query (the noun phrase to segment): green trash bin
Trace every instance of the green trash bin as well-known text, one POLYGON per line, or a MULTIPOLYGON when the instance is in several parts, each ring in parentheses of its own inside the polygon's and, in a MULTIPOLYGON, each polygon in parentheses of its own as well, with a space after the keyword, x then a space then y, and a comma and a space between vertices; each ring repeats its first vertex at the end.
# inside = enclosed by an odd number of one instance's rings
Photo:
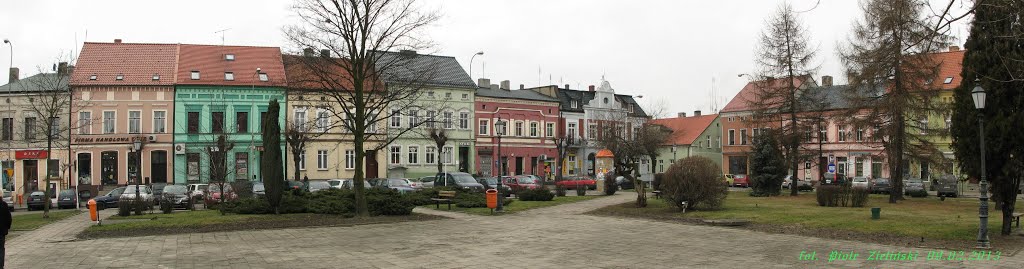
POLYGON ((871 218, 874 219, 880 219, 880 214, 881 208, 877 207, 873 207, 875 208, 871 208, 871 218))

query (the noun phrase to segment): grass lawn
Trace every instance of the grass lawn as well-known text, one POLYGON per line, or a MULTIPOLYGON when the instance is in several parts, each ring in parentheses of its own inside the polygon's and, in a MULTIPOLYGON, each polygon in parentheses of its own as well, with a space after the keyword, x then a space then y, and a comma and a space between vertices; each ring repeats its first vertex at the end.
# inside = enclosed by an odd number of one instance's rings
POLYGON ((414 214, 407 216, 380 216, 365 218, 346 218, 334 215, 311 214, 251 215, 231 214, 221 215, 219 211, 213 210, 200 210, 196 211, 177 211, 171 214, 152 214, 122 217, 118 216, 110 216, 103 225, 91 226, 80 234, 80 238, 95 238, 137 236, 223 231, 262 229, 326 226, 347 226, 369 224, 441 219, 445 217, 419 214, 414 214))
MULTIPOLYGON (((685 214, 662 200, 652 199, 647 208, 637 208, 631 203, 614 205, 591 212, 597 214, 677 220, 693 222, 708 219, 740 219, 749 220, 755 225, 766 224, 753 229, 772 232, 793 233, 791 227, 799 227, 797 232, 813 236, 829 237, 842 233, 850 234, 895 236, 917 241, 928 239, 951 241, 974 242, 978 229, 978 200, 965 198, 940 200, 933 196, 925 198, 909 198, 896 204, 889 204, 887 195, 871 195, 868 204, 861 208, 839 207, 821 207, 817 205, 814 193, 802 193, 797 197, 784 196, 776 197, 749 197, 748 191, 730 192, 721 210, 711 211, 689 211, 685 214), (881 207, 881 220, 871 220, 871 207, 881 207)), ((990 239, 998 240, 1002 213, 992 209, 989 220, 990 239)), ((1018 238, 1006 238, 1010 240, 1022 241, 1018 238)), ((992 203, 989 207, 995 209, 992 203)))
POLYGON ((18 231, 23 231, 34 230, 47 224, 59 221, 65 218, 79 214, 82 211, 56 211, 52 212, 49 212, 49 218, 42 218, 42 212, 38 213, 18 215, 13 216, 11 230, 18 231))
MULTIPOLYGON (((557 196, 551 201, 522 201, 516 200, 507 206, 504 207, 505 214, 514 213, 533 209, 553 206, 582 201, 603 197, 603 195, 590 195, 586 196, 557 196)), ((452 211, 460 212, 478 215, 491 215, 491 210, 488 208, 461 208, 454 205, 452 207, 452 211)), ((426 205, 425 207, 431 209, 436 209, 435 205, 426 205)), ((447 205, 442 204, 440 210, 447 210, 447 205)))

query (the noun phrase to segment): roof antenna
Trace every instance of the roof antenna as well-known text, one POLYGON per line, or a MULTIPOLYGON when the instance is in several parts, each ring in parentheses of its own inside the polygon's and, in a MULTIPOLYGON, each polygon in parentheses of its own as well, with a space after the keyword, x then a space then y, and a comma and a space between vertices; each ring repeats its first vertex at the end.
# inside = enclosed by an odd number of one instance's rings
POLYGON ((222 46, 226 45, 225 44, 225 35, 226 31, 231 30, 231 28, 227 28, 213 32, 216 33, 220 33, 222 38, 222 46))

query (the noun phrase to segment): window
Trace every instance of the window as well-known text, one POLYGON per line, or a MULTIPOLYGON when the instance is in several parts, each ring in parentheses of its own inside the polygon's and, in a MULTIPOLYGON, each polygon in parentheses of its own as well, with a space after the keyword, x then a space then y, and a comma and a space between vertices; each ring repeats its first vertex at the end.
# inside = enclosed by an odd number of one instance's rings
POLYGON ((546 123, 546 128, 545 133, 546 137, 552 137, 555 135, 555 131, 554 130, 555 125, 556 124, 548 122, 550 123, 546 123))
POLYGON ((330 124, 328 112, 327 110, 319 110, 317 112, 316 127, 318 132, 324 132, 328 129, 330 124))
POLYGON ((191 77, 190 75, 191 80, 199 80, 200 78, 200 72, 198 71, 193 70, 192 72, 191 70, 191 77))
POLYGON ((233 54, 226 54, 225 56, 225 60, 228 61, 234 61, 235 59, 235 55, 233 54))
POLYGON ((60 160, 56 159, 48 159, 47 168, 47 174, 53 177, 60 177, 60 160))
POLYGON ((119 74, 115 76, 115 80, 120 81, 122 81, 124 79, 124 75, 123 74, 119 74))
POLYGON ((515 122, 515 127, 514 132, 515 130, 515 136, 523 136, 524 134, 524 123, 520 121, 516 121, 518 122, 515 122))
POLYGON ((264 73, 259 73, 258 76, 259 80, 263 82, 269 81, 269 79, 268 74, 264 73))
POLYGON ((741 145, 746 145, 747 143, 748 138, 747 133, 747 129, 741 129, 740 132, 741 145))
POLYGON ((191 134, 195 134, 199 132, 199 112, 188 112, 187 115, 187 132, 191 134))
POLYGON ((722 148, 722 141, 721 136, 717 136, 716 139, 717 148, 722 148))
POLYGON ((503 121, 499 120, 495 122, 495 129, 496 135, 502 136, 507 135, 508 135, 508 130, 509 126, 508 125, 508 121, 503 121))
POLYGON ((215 133, 222 133, 224 129, 224 112, 212 112, 211 121, 212 132, 215 133))
POLYGON ((153 111, 153 133, 165 133, 166 131, 166 111, 153 111))
POLYGON ((305 108, 297 108, 294 110, 293 125, 300 130, 305 130, 306 116, 306 112, 305 108))
POLYGON ((574 100, 571 100, 570 103, 570 108, 578 108, 578 101, 574 100))
MULTIPOLYGON (((326 170, 328 165, 328 152, 325 150, 318 150, 317 153, 317 169, 320 170, 326 170)), ((347 164, 345 168, 348 168, 347 164)))
POLYGON ((418 146, 409 146, 408 149, 408 155, 407 162, 410 164, 418 164, 418 146))
POLYGON ((25 121, 24 128, 25 128, 24 133, 24 140, 29 141, 31 141, 35 139, 36 126, 36 118, 34 117, 26 117, 24 121, 25 121))
POLYGON ((227 81, 232 81, 234 80, 234 76, 233 72, 225 72, 224 75, 224 79, 227 81))
POLYGON ((346 160, 345 164, 345 168, 348 169, 355 169, 355 151, 353 150, 346 150, 345 153, 345 160, 346 160))
POLYGON ((401 147, 399 146, 390 146, 390 157, 389 159, 391 164, 400 164, 401 162, 400 158, 401 156, 401 147))
POLYGON ((141 133, 141 111, 129 111, 128 114, 129 121, 128 124, 129 133, 136 134, 141 133))
POLYGON ((85 111, 81 111, 83 112, 79 112, 79 129, 78 133, 86 135, 91 133, 91 112, 85 111))
POLYGON ((391 112, 391 116, 390 125, 391 128, 400 128, 402 120, 401 111, 397 109, 393 109, 391 112))
POLYGON ((235 180, 248 180, 248 152, 235 152, 235 180))
POLYGON ((465 130, 469 128, 468 126, 469 118, 469 112, 460 112, 459 117, 459 129, 461 129, 465 130))
POLYGON ((946 84, 951 84, 953 80, 953 77, 947 77, 945 78, 943 83, 946 84))
POLYGON ((845 129, 842 129, 842 128, 838 130, 838 142, 844 142, 846 141, 846 137, 847 135, 845 129))
POLYGON ((453 162, 453 147, 449 146, 447 146, 443 148, 442 157, 442 159, 445 164, 452 164, 453 162))
POLYGON ((453 112, 449 112, 445 111, 447 112, 443 112, 443 128, 448 129, 452 129, 453 127, 453 112))
POLYGON ((854 160, 855 169, 854 167, 856 177, 861 177, 864 175, 863 166, 863 158, 858 157, 854 157, 855 161, 854 160))
POLYGON ((427 111, 426 116, 426 122, 427 128, 434 128, 435 126, 435 111, 427 111))
POLYGON ((61 126, 61 122, 59 117, 52 117, 51 116, 49 125, 50 129, 50 134, 48 134, 52 137, 57 137, 60 133, 61 126))
POLYGON ((298 169, 303 171, 306 170, 305 163, 305 152, 304 152, 300 154, 299 153, 298 169))
POLYGON ((433 91, 429 91, 428 93, 428 97, 430 98, 434 98, 434 93, 433 91))
POLYGON ((91 75, 89 78, 89 80, 95 81, 96 79, 97 81, 97 75, 93 74, 95 75, 91 75))
POLYGON ((236 112, 236 132, 239 133, 248 133, 248 112, 236 112))
POLYGON ((464 93, 461 95, 463 100, 468 99, 468 94, 466 93, 464 93))
POLYGON ((103 120, 103 133, 107 134, 111 134, 115 132, 116 124, 116 112, 114 111, 104 111, 103 114, 104 115, 103 120))
POLYGON ((452 92, 446 92, 445 94, 445 98, 448 99, 450 99, 452 94, 450 93, 452 92))
POLYGON ((536 137, 538 136, 539 128, 539 123, 537 122, 530 122, 530 136, 532 137, 536 137))
POLYGON ((414 110, 412 110, 407 113, 410 129, 411 128, 416 127, 418 123, 417 121, 418 111, 414 110))
POLYGON ((3 118, 2 121, 2 129, 3 127, 2 134, 2 139, 6 141, 9 141, 13 139, 13 118, 3 118))
MULTIPOLYGON (((187 173, 187 180, 194 182, 198 182, 199 180, 200 167, 199 163, 200 161, 200 157, 199 153, 186 153, 187 173)), ((114 156, 116 161, 116 155, 114 156)))
POLYGON ((735 130, 731 129, 729 131, 728 129, 728 133, 729 139, 728 137, 729 143, 729 145, 735 145, 735 130))
POLYGON ((588 125, 588 138, 593 139, 597 139, 597 125, 593 123, 592 123, 588 125))
POLYGON ((159 74, 155 74, 152 76, 152 80, 155 81, 159 81, 160 77, 160 75, 159 74))
POLYGON ((488 126, 489 128, 489 120, 483 119, 479 121, 478 135, 488 135, 489 133, 488 126))
POLYGON ((864 134, 863 129, 857 129, 856 134, 856 138, 855 138, 857 142, 859 142, 863 140, 863 138, 864 134))
POLYGON ((951 122, 951 115, 947 113, 944 116, 945 123, 945 127, 948 131, 950 129, 952 125, 951 122))
POLYGON ((425 149, 425 163, 430 164, 435 164, 437 151, 436 152, 436 147, 432 146, 426 146, 425 149))
POLYGON ((711 136, 710 135, 706 135, 706 140, 707 148, 712 148, 711 136))
POLYGON ((819 141, 823 143, 827 143, 828 142, 827 129, 823 128, 820 128, 819 131, 819 141))
POLYGON ((920 134, 926 134, 928 129, 928 121, 927 116, 921 116, 918 121, 918 127, 920 131, 920 134))
POLYGON ((577 134, 577 123, 568 123, 567 126, 567 132, 566 137, 575 137, 577 134))

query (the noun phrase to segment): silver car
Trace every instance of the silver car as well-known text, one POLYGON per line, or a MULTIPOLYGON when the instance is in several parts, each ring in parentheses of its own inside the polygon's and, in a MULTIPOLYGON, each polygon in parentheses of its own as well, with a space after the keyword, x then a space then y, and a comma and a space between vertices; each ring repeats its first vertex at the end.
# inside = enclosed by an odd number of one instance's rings
POLYGON ((15 207, 15 204, 11 195, 11 192, 7 191, 3 191, 3 201, 8 204, 9 210, 13 212, 15 207))
POLYGON ((854 177, 852 180, 852 187, 855 188, 859 188, 866 189, 870 188, 869 180, 865 177, 854 177))
POLYGON ((154 200, 154 195, 152 190, 148 186, 144 185, 127 185, 125 190, 121 195, 120 199, 132 199, 136 198, 136 192, 138 192, 139 198, 147 202, 152 203, 154 200))

